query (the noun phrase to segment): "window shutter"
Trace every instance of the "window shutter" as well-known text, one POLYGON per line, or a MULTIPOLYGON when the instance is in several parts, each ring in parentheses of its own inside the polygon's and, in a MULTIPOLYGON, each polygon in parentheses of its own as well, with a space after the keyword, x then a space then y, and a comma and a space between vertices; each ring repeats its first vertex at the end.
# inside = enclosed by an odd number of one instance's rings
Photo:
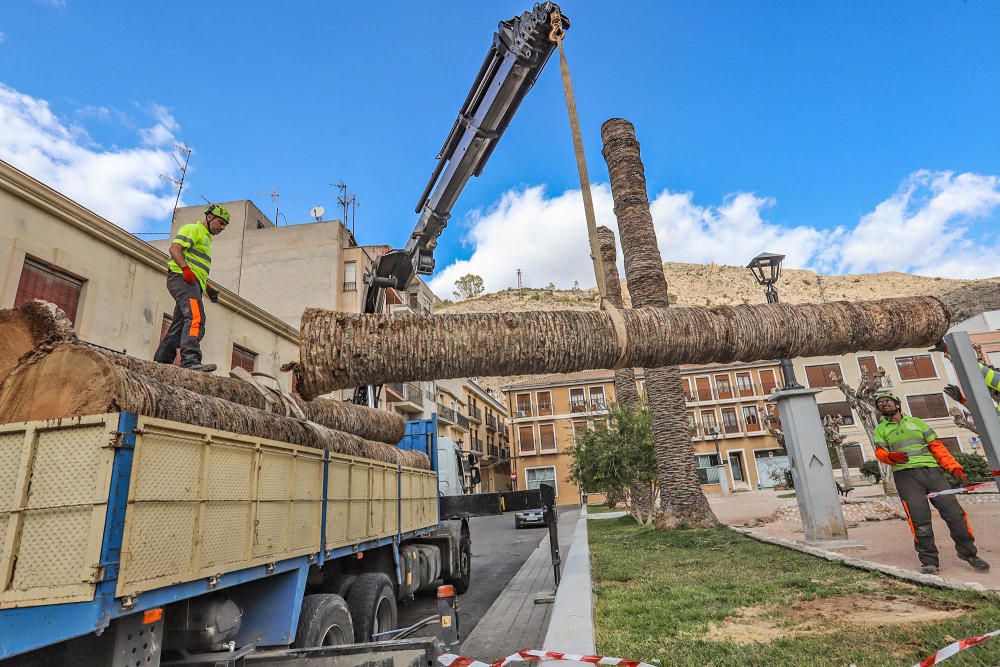
POLYGON ((825 366, 808 366, 806 368, 807 382, 811 388, 825 387, 827 383, 825 368, 825 366))
POLYGON ((61 308, 75 325, 81 290, 84 282, 30 258, 25 258, 14 302, 15 308, 25 304, 34 299, 41 299, 53 303, 61 308))
POLYGON ((918 378, 932 378, 936 377, 936 373, 933 362, 930 355, 922 355, 915 358, 915 368, 918 378))
POLYGON ((877 363, 875 357, 871 356, 864 357, 859 357, 858 360, 859 367, 862 371, 866 371, 870 377, 875 377, 878 369, 877 363))
POLYGON ((896 359, 896 365, 902 381, 918 379, 918 373, 912 357, 904 357, 896 359))
POLYGON ((960 453, 961 451, 958 439, 957 437, 939 437, 938 439, 944 444, 947 450, 954 455, 960 453))

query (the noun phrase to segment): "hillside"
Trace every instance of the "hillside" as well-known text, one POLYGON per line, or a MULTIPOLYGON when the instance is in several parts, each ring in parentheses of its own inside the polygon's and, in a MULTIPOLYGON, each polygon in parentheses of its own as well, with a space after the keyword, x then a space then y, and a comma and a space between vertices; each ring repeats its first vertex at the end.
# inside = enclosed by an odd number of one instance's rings
MULTIPOLYGON (((927 277, 895 272, 886 273, 830 276, 803 269, 784 269, 777 285, 781 301, 796 303, 848 300, 853 301, 897 296, 938 295, 974 281, 927 277)), ((765 303, 763 290, 753 279, 746 268, 713 264, 665 263, 664 269, 670 295, 680 305, 705 306, 765 303)), ((435 311, 441 313, 458 313, 543 310, 583 310, 597 308, 597 290, 593 288, 579 291, 567 290, 525 289, 520 295, 514 288, 461 301, 441 304, 435 311)), ((480 378, 480 383, 491 388, 497 388, 532 376, 519 376, 515 378, 480 378)))

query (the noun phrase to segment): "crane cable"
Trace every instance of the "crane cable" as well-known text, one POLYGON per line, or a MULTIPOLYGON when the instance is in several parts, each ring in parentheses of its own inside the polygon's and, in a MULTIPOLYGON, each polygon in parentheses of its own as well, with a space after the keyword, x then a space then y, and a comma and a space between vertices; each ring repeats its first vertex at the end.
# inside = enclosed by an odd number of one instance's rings
POLYGON ((596 219, 578 115, 569 67, 563 47, 564 32, 560 10, 555 9, 550 16, 551 30, 548 39, 559 47, 560 67, 575 155, 580 181, 591 254, 600 300, 600 309, 607 312, 614 327, 619 349, 619 357, 611 369, 618 370, 626 366, 628 337, 623 314, 607 297, 607 282, 596 227, 596 219))

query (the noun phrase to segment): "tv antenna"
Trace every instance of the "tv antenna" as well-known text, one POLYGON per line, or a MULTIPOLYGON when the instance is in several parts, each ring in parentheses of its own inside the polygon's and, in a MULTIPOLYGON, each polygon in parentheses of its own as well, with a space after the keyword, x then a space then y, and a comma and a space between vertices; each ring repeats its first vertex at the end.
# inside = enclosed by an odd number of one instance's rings
POLYGON ((355 231, 355 224, 356 210, 360 205, 354 193, 349 192, 347 184, 342 179, 340 183, 330 184, 341 192, 337 199, 343 210, 343 217, 342 222, 346 228, 349 216, 351 221, 351 234, 354 235, 355 231))
POLYGON ((322 217, 325 213, 325 208, 321 206, 316 206, 311 209, 310 214, 317 222, 321 222, 322 217))
POLYGON ((257 191, 255 195, 262 196, 270 196, 271 199, 275 206, 275 216, 274 221, 276 226, 280 225, 279 220, 279 208, 278 203, 280 198, 280 194, 273 187, 270 193, 261 191, 257 191))
POLYGON ((175 203, 172 210, 176 211, 183 188, 190 157, 192 150, 186 143, 180 144, 175 144, 172 146, 184 156, 183 162, 178 158, 176 153, 171 152, 171 156, 179 168, 179 177, 178 179, 161 174, 160 178, 171 183, 176 189, 175 203))

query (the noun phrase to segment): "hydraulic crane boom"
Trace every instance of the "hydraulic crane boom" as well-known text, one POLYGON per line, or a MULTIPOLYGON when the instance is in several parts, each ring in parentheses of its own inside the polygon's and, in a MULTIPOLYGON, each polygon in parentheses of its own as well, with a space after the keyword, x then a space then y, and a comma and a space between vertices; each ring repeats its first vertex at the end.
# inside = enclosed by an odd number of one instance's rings
MULTIPOLYGON (((437 157, 437 163, 415 209, 420 216, 404 248, 387 252, 376 259, 370 273, 365 276, 364 313, 380 312, 386 288, 405 290, 415 274, 430 275, 436 266, 433 254, 438 238, 446 226, 454 206, 470 177, 479 176, 526 94, 532 87, 556 46, 550 39, 552 14, 560 13, 562 30, 568 29, 569 21, 554 2, 542 2, 520 16, 500 23, 479 72, 437 157)), ((374 406, 378 400, 375 387, 359 387, 354 402, 374 406)))
MULTIPOLYGON (((414 274, 431 275, 435 266, 433 251, 455 204, 470 177, 480 175, 485 165, 524 97, 533 85, 556 45, 549 40, 551 16, 560 9, 552 2, 535 4, 534 10, 501 23, 472 87, 437 157, 437 163, 414 211, 421 214, 404 249, 391 251, 377 258, 370 275, 366 276, 365 313, 378 312, 384 288, 406 289, 414 274)), ((562 29, 569 28, 569 20, 562 15, 562 29)))

